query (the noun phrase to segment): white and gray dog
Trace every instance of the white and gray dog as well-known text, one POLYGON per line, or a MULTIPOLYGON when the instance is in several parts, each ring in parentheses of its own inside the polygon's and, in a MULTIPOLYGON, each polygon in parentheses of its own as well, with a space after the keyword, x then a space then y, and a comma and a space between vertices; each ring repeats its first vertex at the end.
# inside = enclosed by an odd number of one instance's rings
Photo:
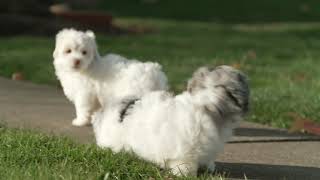
POLYGON ((107 101, 121 101, 124 97, 133 96, 138 98, 144 94, 151 91, 167 89, 167 80, 166 75, 161 71, 162 67, 157 63, 147 62, 143 63, 136 60, 130 60, 121 56, 113 54, 109 54, 103 57, 99 55, 95 39, 95 34, 91 31, 84 32, 73 29, 64 29, 57 34, 54 54, 53 52, 55 72, 62 85, 64 92, 68 99, 74 103, 77 117, 73 120, 72 124, 76 126, 81 126, 90 124, 91 119, 91 115, 101 107, 105 105, 107 101))
POLYGON ((232 131, 244 117, 248 110, 249 102, 249 89, 246 76, 238 70, 228 66, 220 66, 213 69, 204 67, 197 70, 189 81, 187 90, 181 94, 174 96, 165 91, 160 91, 148 93, 137 99, 133 98, 129 98, 121 103, 108 104, 110 108, 99 110, 93 117, 93 126, 96 138, 97 144, 102 147, 110 148, 116 152, 123 150, 132 151, 142 158, 156 163, 162 167, 171 169, 173 173, 180 175, 195 175, 200 165, 208 168, 213 171, 215 167, 214 161, 218 153, 221 152, 225 143, 232 136, 232 131))

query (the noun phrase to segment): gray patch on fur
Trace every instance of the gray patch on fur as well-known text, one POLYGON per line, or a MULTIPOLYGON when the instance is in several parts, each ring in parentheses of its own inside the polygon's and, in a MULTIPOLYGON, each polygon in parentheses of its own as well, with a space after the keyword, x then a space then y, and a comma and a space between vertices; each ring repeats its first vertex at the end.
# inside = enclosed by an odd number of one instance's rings
POLYGON ((193 78, 188 81, 187 90, 188 91, 191 93, 193 93, 195 91, 205 88, 204 84, 203 83, 204 79, 210 72, 209 68, 207 67, 202 67, 193 73, 193 78))
POLYGON ((245 115, 249 110, 249 97, 250 93, 249 88, 247 77, 240 71, 234 68, 227 66, 218 66, 218 67, 211 69, 207 67, 203 67, 198 69, 193 75, 192 79, 189 80, 187 90, 192 94, 196 93, 201 90, 209 88, 215 91, 215 95, 219 98, 219 103, 215 104, 209 104, 204 107, 206 111, 214 116, 226 117, 230 115, 237 114, 245 115))

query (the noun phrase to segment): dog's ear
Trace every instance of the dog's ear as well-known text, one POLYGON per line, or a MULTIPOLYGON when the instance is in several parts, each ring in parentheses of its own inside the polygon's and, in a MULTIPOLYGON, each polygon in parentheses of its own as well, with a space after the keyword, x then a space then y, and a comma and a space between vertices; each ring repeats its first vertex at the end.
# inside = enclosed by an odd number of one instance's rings
POLYGON ((53 57, 54 59, 57 58, 57 50, 55 49, 53 53, 53 57))
MULTIPOLYGON (((52 55, 55 60, 58 57, 58 46, 57 46, 57 42, 56 42, 55 48, 52 55)), ((57 41, 57 40, 56 40, 57 41)))
POLYGON ((86 35, 93 39, 95 39, 95 35, 93 31, 89 30, 88 30, 84 33, 86 33, 86 35))
POLYGON ((95 51, 94 59, 96 59, 96 60, 100 58, 98 51, 97 46, 95 42, 95 35, 93 31, 89 30, 88 29, 85 33, 86 35, 92 39, 94 43, 94 47, 95 51))
POLYGON ((57 58, 58 54, 58 45, 59 41, 61 41, 64 37, 65 39, 64 35, 65 37, 69 31, 74 31, 74 29, 67 29, 65 28, 61 30, 56 34, 55 41, 55 48, 53 52, 53 58, 57 58))

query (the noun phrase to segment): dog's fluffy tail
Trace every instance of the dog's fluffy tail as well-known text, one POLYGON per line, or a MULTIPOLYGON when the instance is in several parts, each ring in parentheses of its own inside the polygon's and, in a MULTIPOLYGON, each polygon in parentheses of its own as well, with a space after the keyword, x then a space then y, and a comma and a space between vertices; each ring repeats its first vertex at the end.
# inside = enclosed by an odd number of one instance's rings
POLYGON ((192 79, 189 80, 188 85, 188 90, 197 100, 198 104, 203 105, 203 108, 215 118, 213 119, 219 119, 223 121, 228 121, 228 119, 235 121, 242 118, 249 110, 249 97, 250 93, 249 88, 247 77, 243 73, 236 69, 228 66, 219 66, 215 68, 211 68, 203 67, 198 69, 193 75, 192 79), (241 117, 239 118, 233 118, 235 117, 241 117))

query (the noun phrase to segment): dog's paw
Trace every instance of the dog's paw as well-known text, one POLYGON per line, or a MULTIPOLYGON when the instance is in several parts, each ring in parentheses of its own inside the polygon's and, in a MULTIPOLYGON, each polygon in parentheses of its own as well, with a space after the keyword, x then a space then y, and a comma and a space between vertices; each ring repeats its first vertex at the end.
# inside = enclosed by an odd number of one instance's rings
POLYGON ((215 163, 214 162, 210 162, 207 167, 208 171, 212 173, 215 171, 215 163))
POLYGON ((81 119, 77 119, 77 118, 73 120, 72 123, 73 126, 78 126, 79 127, 83 126, 87 126, 91 124, 90 121, 81 119))
POLYGON ((169 168, 170 168, 172 173, 177 176, 196 176, 197 174, 198 166, 195 164, 190 162, 190 163, 179 161, 174 161, 169 164, 169 168))

